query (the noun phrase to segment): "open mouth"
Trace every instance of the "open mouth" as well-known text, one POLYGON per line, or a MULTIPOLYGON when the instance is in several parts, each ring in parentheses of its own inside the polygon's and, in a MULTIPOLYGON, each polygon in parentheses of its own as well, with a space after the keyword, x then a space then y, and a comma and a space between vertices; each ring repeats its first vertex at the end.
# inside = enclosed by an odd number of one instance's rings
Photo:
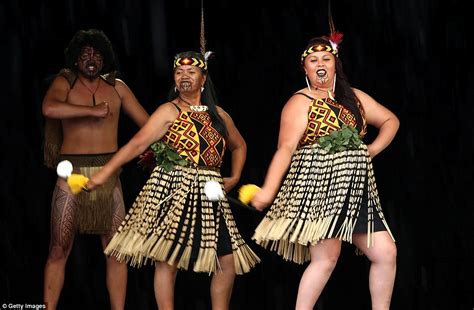
POLYGON ((85 64, 85 68, 89 71, 95 71, 97 68, 97 64, 93 61, 89 61, 85 64))
POLYGON ((180 88, 183 90, 189 90, 191 87, 191 83, 188 81, 184 81, 180 82, 180 88))
POLYGON ((323 77, 327 75, 327 71, 324 69, 320 69, 316 71, 316 75, 319 77, 323 77))

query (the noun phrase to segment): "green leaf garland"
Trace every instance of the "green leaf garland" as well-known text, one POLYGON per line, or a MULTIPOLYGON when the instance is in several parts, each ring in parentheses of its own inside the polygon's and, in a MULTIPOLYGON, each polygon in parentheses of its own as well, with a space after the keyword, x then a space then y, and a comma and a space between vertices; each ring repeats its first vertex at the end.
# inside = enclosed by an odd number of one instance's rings
POLYGON ((334 153, 350 149, 356 149, 362 144, 362 140, 361 140, 357 131, 354 127, 348 126, 344 124, 341 129, 332 132, 328 135, 320 137, 318 140, 319 145, 325 150, 330 153, 334 153))
POLYGON ((161 166, 164 169, 168 172, 172 171, 176 165, 183 166, 187 166, 188 162, 184 159, 173 149, 166 144, 160 141, 158 141, 149 146, 154 153, 157 165, 161 166))

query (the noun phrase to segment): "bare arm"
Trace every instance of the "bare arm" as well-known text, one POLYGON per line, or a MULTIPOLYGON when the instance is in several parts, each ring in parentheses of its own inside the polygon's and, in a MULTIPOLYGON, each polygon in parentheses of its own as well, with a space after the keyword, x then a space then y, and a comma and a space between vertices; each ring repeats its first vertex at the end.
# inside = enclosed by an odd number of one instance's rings
POLYGON ((283 178, 291 162, 291 158, 297 147, 298 143, 303 135, 307 125, 308 99, 302 96, 293 96, 286 104, 282 111, 278 145, 278 149, 274 155, 270 165, 261 191, 257 193, 250 203, 259 210, 261 210, 270 205, 278 191, 283 178))
POLYGON ((123 165, 144 152, 153 142, 157 141, 163 137, 172 123, 176 119, 178 112, 171 102, 160 106, 151 116, 148 121, 126 145, 124 145, 100 171, 93 175, 87 185, 87 188, 93 190, 104 184, 109 177, 118 169, 123 165))
POLYGON ((374 157, 386 148, 394 138, 399 127, 399 121, 395 114, 380 104, 367 94, 357 89, 353 90, 360 101, 365 112, 365 116, 368 124, 372 125, 379 129, 378 135, 372 143, 368 147, 369 153, 371 157, 374 157))
POLYGON ((222 109, 218 107, 219 114, 224 121, 227 129, 228 135, 226 139, 227 146, 231 153, 231 173, 230 177, 223 178, 225 191, 228 192, 237 184, 241 176, 242 171, 245 163, 247 150, 246 142, 241 135, 230 116, 222 109))
POLYGON ((95 106, 84 106, 71 104, 67 102, 68 93, 70 89, 68 82, 64 77, 59 76, 54 79, 45 96, 42 105, 42 111, 44 116, 54 119, 64 119, 90 116, 97 117, 106 117, 109 111, 107 103, 101 103, 95 106))
POLYGON ((143 127, 148 120, 150 116, 146 111, 140 104, 135 96, 128 86, 121 80, 117 79, 115 87, 121 98, 122 106, 124 111, 140 128, 143 127))

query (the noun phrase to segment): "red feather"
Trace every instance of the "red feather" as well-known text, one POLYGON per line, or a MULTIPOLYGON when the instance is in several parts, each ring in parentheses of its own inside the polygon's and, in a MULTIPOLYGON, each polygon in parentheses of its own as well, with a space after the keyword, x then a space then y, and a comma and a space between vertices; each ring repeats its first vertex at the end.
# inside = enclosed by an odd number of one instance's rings
POLYGON ((332 33, 331 33, 329 37, 330 41, 334 42, 332 43, 339 44, 341 41, 342 43, 343 33, 339 32, 338 32, 337 31, 332 33))

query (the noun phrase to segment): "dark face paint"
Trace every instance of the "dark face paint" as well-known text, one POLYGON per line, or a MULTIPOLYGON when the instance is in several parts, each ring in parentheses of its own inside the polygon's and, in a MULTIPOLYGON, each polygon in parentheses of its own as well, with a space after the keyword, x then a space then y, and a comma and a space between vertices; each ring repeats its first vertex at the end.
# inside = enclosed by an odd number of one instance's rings
POLYGON ((90 46, 86 46, 81 49, 81 52, 77 60, 77 64, 79 72, 87 78, 92 80, 98 77, 101 72, 103 68, 103 57, 101 53, 95 48, 90 46))

